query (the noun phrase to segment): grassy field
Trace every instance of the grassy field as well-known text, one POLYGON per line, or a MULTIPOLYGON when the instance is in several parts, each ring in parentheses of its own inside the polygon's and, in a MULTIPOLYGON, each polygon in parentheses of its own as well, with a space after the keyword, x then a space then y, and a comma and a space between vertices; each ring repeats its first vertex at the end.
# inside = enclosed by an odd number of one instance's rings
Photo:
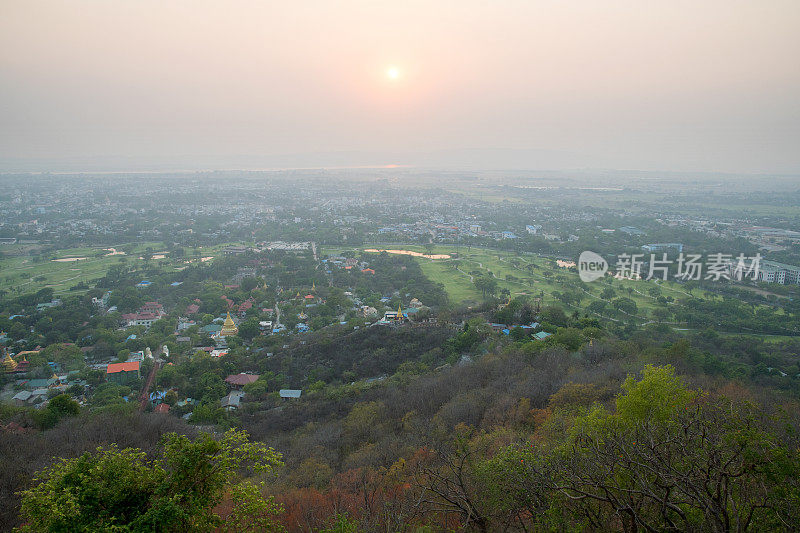
POLYGON ((199 257, 218 256, 223 245, 198 249, 196 257, 194 249, 186 249, 186 257, 171 259, 162 249, 163 243, 136 243, 116 246, 116 250, 126 250, 125 254, 114 255, 110 249, 98 247, 89 247, 65 249, 39 256, 33 249, 11 248, 3 248, 4 256, 0 258, 0 289, 11 294, 22 294, 32 292, 48 287, 53 288, 56 295, 68 292, 70 288, 82 282, 89 283, 103 277, 111 266, 122 263, 137 267, 144 266, 145 262, 141 255, 150 247, 154 256, 165 255, 165 258, 153 258, 148 264, 173 271, 186 266, 186 261, 200 261, 199 257), (63 261, 66 259, 78 260, 63 261))
POLYGON ((427 260, 418 258, 417 261, 419 262, 423 272, 428 278, 436 282, 442 283, 445 287, 449 297, 450 301, 463 303, 481 300, 481 295, 468 276, 453 268, 454 262, 450 261, 434 260, 427 260))
MULTIPOLYGON (((643 322, 652 320, 651 311, 662 305, 647 290, 657 285, 653 282, 628 280, 606 280, 589 283, 580 282, 577 273, 569 269, 558 267, 553 259, 529 254, 517 255, 512 253, 483 248, 460 248, 456 259, 454 246, 436 246, 430 251, 434 254, 448 254, 455 257, 448 259, 429 259, 421 257, 415 257, 426 276, 444 285, 452 302, 457 305, 476 303, 483 298, 472 282, 475 275, 487 275, 495 278, 500 289, 506 289, 513 295, 541 296, 544 305, 560 302, 553 293, 576 290, 582 299, 571 309, 582 309, 593 300, 602 300, 603 289, 610 285, 616 290, 616 296, 628 297, 637 303, 637 317, 643 322)), ((711 298, 710 294, 696 290, 690 295, 681 284, 661 281, 658 285, 662 295, 676 298, 691 296, 711 298)), ((377 246, 381 249, 405 250, 428 254, 426 247, 412 245, 377 246)), ((357 248, 347 247, 325 247, 322 253, 340 253, 346 250, 360 251, 377 247, 368 245, 357 248)))

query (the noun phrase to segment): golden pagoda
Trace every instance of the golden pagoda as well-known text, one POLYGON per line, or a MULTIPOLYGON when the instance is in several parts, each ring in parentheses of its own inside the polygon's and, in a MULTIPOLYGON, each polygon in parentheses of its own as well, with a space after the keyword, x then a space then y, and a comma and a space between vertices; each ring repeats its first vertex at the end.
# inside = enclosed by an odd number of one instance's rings
POLYGON ((238 329, 230 315, 229 311, 220 332, 220 336, 227 336, 234 335, 238 334, 238 329))
POLYGON ((2 362, 3 367, 6 372, 13 372, 17 369, 18 363, 12 358, 8 352, 6 352, 5 356, 2 362))

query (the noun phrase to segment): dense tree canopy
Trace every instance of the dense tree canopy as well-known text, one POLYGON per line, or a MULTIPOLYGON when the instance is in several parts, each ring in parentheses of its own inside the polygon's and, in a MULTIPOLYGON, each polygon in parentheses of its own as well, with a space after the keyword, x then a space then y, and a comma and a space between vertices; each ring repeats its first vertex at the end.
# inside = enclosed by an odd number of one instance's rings
POLYGON ((63 459, 39 473, 35 479, 35 486, 23 492, 21 513, 25 521, 21 531, 186 531, 194 529, 203 531, 222 526, 231 531, 271 525, 270 517, 280 509, 272 500, 264 499, 257 487, 248 481, 237 482, 241 469, 247 468, 260 473, 269 472, 280 464, 280 454, 260 443, 250 442, 245 432, 230 430, 219 440, 205 433, 193 441, 173 433, 164 436, 162 457, 153 460, 138 449, 119 449, 113 445, 73 459, 63 459), (232 491, 234 503, 226 522, 216 513, 215 508, 225 497, 228 490, 232 491))

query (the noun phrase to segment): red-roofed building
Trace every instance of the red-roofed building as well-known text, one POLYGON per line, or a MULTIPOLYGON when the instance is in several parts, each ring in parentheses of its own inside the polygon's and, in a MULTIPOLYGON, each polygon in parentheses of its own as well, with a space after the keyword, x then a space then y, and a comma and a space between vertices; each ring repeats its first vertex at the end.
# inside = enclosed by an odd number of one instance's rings
POLYGON ((126 327, 137 326, 142 326, 149 327, 156 321, 161 318, 162 315, 158 315, 151 312, 141 312, 135 313, 122 314, 122 319, 126 322, 126 327))
POLYGON ((254 301, 252 299, 248 299, 238 306, 238 314, 242 317, 244 317, 247 311, 253 307, 253 305, 254 301))
POLYGON ((198 304, 192 304, 188 305, 185 312, 189 315, 195 314, 199 311, 200 307, 198 304))
POLYGON ((150 327, 153 323, 165 315, 162 305, 157 302, 147 302, 135 313, 127 313, 122 315, 125 327, 140 326, 150 327))
POLYGON ((136 362, 114 363, 108 365, 106 373, 108 380, 120 384, 124 384, 140 378, 140 364, 137 360, 136 362))
POLYGON ((169 405, 165 403, 161 403, 154 408, 154 412, 157 413, 167 414, 170 410, 170 406, 169 405))
POLYGON ((375 274, 375 270, 370 268, 366 268, 361 270, 362 273, 371 274, 375 274))
POLYGON ((230 385, 233 389, 240 390, 245 386, 256 381, 259 377, 259 375, 252 374, 240 373, 241 374, 229 375, 225 380, 225 382, 230 385))

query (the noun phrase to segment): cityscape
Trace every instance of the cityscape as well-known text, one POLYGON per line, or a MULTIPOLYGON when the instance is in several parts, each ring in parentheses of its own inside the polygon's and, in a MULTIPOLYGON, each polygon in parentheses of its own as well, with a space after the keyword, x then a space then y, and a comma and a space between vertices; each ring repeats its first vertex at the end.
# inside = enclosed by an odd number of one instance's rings
POLYGON ((0 532, 445 532, 620 531, 800 531, 800 62, 800 4, 791 2, 545 2, 334 2, 6 0, 0 11, 0 532))

